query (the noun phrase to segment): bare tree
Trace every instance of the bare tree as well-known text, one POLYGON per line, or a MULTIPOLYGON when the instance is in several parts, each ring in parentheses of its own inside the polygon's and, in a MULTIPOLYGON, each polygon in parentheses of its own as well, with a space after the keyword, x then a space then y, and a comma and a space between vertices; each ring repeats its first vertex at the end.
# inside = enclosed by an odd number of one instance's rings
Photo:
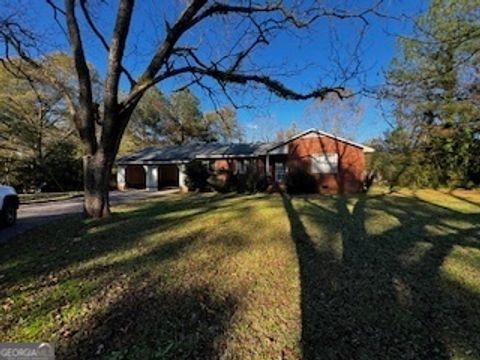
POLYGON ((359 127, 364 115, 364 108, 354 96, 349 96, 350 93, 344 91, 344 99, 342 100, 337 96, 328 95, 320 101, 317 99, 305 110, 305 122, 316 128, 329 132, 338 136, 345 137, 351 139, 355 139, 359 127))
MULTIPOLYGON (((112 33, 110 40, 99 28, 94 12, 99 3, 83 0, 64 0, 63 4, 54 0, 44 0, 52 9, 56 21, 65 31, 74 61, 76 74, 78 78, 78 93, 72 103, 74 121, 83 145, 84 161, 85 214, 94 217, 105 217, 110 215, 108 188, 111 171, 124 131, 138 102, 149 88, 173 78, 180 77, 186 81, 186 87, 195 84, 211 94, 214 86, 230 98, 227 85, 257 85, 282 98, 292 100, 321 99, 332 93, 342 99, 342 82, 329 86, 321 86, 304 93, 291 89, 263 68, 252 66, 252 59, 257 49, 267 47, 270 41, 282 31, 306 31, 321 19, 358 21, 364 29, 368 24, 368 17, 377 15, 381 0, 366 8, 353 11, 336 7, 331 8, 316 0, 285 2, 280 0, 270 1, 243 1, 237 2, 197 0, 190 0, 172 23, 166 21, 165 35, 142 73, 136 77, 124 66, 125 51, 135 7, 135 0, 119 0, 112 33), (219 19, 226 22, 235 21, 243 26, 237 26, 238 40, 218 56, 206 58, 200 47, 201 43, 188 44, 198 27, 209 26, 217 29, 217 38, 220 43, 222 31, 219 19), (107 53, 107 63, 101 104, 96 104, 93 93, 91 71, 87 58, 84 40, 88 34, 94 34, 107 53), (130 89, 126 97, 119 98, 120 81, 123 77, 129 81, 130 89)), ((29 62, 34 63, 22 43, 22 38, 33 41, 34 35, 20 26, 16 26, 6 17, 8 27, 0 25, 0 37, 6 45, 6 55, 11 48, 16 55, 29 62)), ((161 3, 167 10, 178 5, 161 3)))

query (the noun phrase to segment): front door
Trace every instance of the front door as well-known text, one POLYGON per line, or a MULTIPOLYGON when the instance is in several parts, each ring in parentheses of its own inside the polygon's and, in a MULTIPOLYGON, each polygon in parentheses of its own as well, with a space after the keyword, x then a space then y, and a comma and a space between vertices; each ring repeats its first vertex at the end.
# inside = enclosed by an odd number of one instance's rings
POLYGON ((284 182, 285 178, 285 164, 282 162, 275 162, 275 182, 281 183, 279 182, 284 182))

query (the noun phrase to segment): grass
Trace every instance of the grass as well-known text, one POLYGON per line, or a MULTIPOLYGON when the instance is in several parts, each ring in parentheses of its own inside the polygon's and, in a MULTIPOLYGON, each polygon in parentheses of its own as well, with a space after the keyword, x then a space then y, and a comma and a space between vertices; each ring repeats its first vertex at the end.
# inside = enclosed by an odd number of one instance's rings
POLYGON ((0 246, 0 341, 52 341, 56 343, 58 359, 209 359, 213 358, 232 359, 480 359, 480 193, 472 191, 445 192, 425 190, 382 195, 282 197, 278 195, 175 195, 116 207, 114 217, 105 221, 85 220, 73 218, 29 232, 0 246))
POLYGON ((52 192, 25 194, 19 194, 19 197, 21 204, 30 204, 44 202, 55 201, 59 201, 71 199, 77 197, 83 196, 83 191, 71 191, 67 192, 52 192))

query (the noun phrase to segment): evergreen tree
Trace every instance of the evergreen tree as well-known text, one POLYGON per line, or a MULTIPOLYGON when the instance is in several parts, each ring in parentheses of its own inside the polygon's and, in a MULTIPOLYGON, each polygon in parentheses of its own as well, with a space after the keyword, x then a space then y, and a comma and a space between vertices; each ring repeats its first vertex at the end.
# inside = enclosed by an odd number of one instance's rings
POLYGON ((166 124, 165 131, 168 135, 171 141, 176 144, 182 144, 192 139, 207 141, 209 140, 208 129, 203 119, 203 115, 200 109, 200 100, 188 89, 172 93, 170 100, 173 115, 170 121, 166 124))
POLYGON ((199 99, 188 89, 173 93, 170 97, 165 96, 156 88, 151 88, 142 99, 132 115, 132 119, 128 127, 119 152, 121 154, 130 152, 150 145, 169 144, 184 144, 190 142, 211 142, 215 141, 226 142, 237 140, 241 140, 242 136, 235 110, 227 106, 211 112, 202 113, 199 99))
POLYGON ((415 144, 416 161, 420 161, 422 183, 428 182, 432 185, 466 186, 472 183, 478 156, 480 133, 479 83, 480 37, 480 0, 433 0, 426 14, 417 19, 415 33, 412 37, 398 39, 399 53, 394 59, 387 74, 388 83, 385 93, 387 99, 393 100, 398 127, 407 131, 416 139, 415 144))

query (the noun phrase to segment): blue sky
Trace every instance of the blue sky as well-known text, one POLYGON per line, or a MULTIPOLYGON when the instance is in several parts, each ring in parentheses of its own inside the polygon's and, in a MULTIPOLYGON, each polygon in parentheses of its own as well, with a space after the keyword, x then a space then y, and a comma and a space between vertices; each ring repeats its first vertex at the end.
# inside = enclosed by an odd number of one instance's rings
MULTIPOLYGON (((339 68, 332 60, 337 58, 344 66, 351 58, 352 49, 357 42, 362 23, 355 20, 325 20, 319 21, 308 33, 283 33, 271 39, 269 45, 258 49, 249 62, 252 68, 259 68, 284 82, 289 86, 301 92, 320 86, 339 84, 338 79, 333 79, 339 68)), ((266 136, 273 138, 277 129, 289 127, 293 121, 302 130, 316 125, 308 113, 313 101, 296 102, 278 99, 263 91, 249 87, 234 87, 230 94, 237 104, 249 106, 238 110, 238 117, 248 140, 264 140, 266 136)), ((159 42, 163 38, 165 21, 173 22, 185 5, 186 1, 168 1, 145 0, 137 2, 127 47, 124 65, 135 74, 141 73, 159 42)), ((375 88, 383 83, 383 74, 395 53, 395 34, 404 34, 409 32, 409 23, 405 20, 396 20, 370 16, 368 29, 362 41, 361 58, 362 73, 344 85, 356 91, 362 87, 375 88)), ((230 23, 223 18, 196 28, 182 40, 185 44, 197 46, 199 55, 206 61, 222 54, 221 50, 226 48, 238 38, 246 28, 239 23, 230 23)), ((22 0, 26 15, 32 20, 47 42, 44 51, 68 49, 64 34, 53 20, 51 9, 42 2, 22 0)), ((376 100, 357 96, 356 100, 363 111, 362 121, 355 132, 355 140, 364 141, 380 135, 388 128, 376 100)), ((416 15, 428 6, 428 1, 385 0, 381 12, 398 17, 403 14, 416 15)), ((84 39, 88 60, 95 65, 102 77, 105 73, 106 54, 92 34, 85 28, 84 39)), ((100 5, 93 14, 98 25, 108 38, 113 27, 116 0, 107 5, 100 5)), ((339 5, 353 12, 375 3, 365 0, 337 0, 322 2, 326 4, 339 5)), ((192 90, 201 98, 203 110, 212 110, 214 106, 205 92, 195 86, 192 90)), ((161 90, 167 93, 185 83, 186 79, 177 79, 160 84, 161 90)), ((216 105, 228 105, 228 99, 218 91, 216 105)), ((128 82, 122 81, 123 90, 128 91, 128 82)))

